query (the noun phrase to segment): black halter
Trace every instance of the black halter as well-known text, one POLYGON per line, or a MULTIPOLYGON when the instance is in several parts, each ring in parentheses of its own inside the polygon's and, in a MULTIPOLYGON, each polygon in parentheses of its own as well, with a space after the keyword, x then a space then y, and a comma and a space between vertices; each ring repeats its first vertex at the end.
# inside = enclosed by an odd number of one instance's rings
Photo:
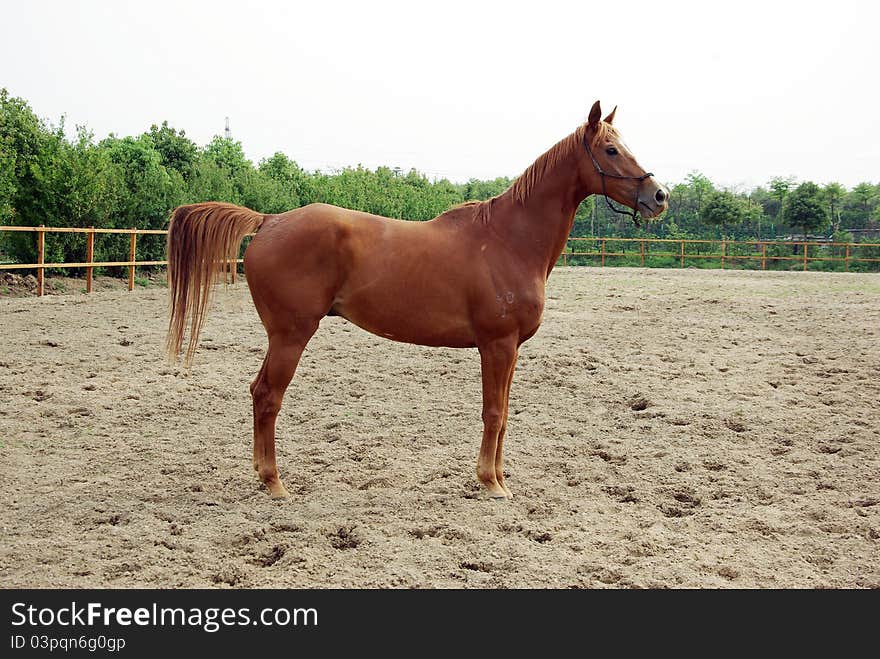
POLYGON ((602 193, 610 209, 615 213, 631 217, 632 220, 637 227, 641 227, 638 217, 639 194, 642 181, 654 175, 650 171, 641 176, 626 176, 603 172, 590 147, 589 141, 585 132, 583 139, 584 146, 591 159, 596 170, 601 175, 602 185, 602 193), (606 187, 606 177, 627 180, 635 180, 639 182, 636 191, 633 208, 630 212, 618 209, 612 203, 607 194, 606 187))

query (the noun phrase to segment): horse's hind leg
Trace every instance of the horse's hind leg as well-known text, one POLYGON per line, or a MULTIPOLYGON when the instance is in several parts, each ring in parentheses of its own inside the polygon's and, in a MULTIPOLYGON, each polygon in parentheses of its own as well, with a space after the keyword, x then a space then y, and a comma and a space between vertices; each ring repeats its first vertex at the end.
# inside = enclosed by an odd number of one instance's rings
MULTIPOLYGON (((261 366, 260 370, 250 386, 250 391, 253 400, 255 391, 264 379, 264 375, 269 361, 269 353, 267 352, 261 366)), ((259 472, 260 458, 260 452, 257 437, 258 436, 257 432, 256 423, 254 423, 253 461, 253 467, 256 472, 259 472)), ((254 419, 256 422, 256 414, 254 414, 254 419)))
POLYGON ((296 325, 281 331, 270 332, 268 350, 259 374, 251 385, 254 419, 254 467, 273 498, 284 498, 290 496, 279 478, 276 460, 275 445, 275 424, 284 394, 294 374, 302 353, 307 343, 318 327, 318 319, 313 320, 297 319, 296 325))

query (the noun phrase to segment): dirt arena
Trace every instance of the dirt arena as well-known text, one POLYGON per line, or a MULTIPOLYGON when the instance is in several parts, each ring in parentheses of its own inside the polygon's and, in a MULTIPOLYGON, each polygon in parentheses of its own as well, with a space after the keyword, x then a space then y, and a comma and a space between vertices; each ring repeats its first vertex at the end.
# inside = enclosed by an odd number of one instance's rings
POLYGON ((278 419, 279 468, 293 499, 272 502, 252 472, 249 384, 260 366, 266 339, 243 283, 217 295, 193 369, 188 373, 164 361, 165 289, 0 300, 0 497, 0 587, 879 587, 880 569, 880 275, 722 271, 558 268, 550 278, 544 323, 537 336, 523 346, 512 392, 505 465, 513 501, 488 501, 476 485, 475 466, 481 430, 479 360, 475 350, 429 349, 375 338, 339 318, 327 318, 308 348, 278 419))

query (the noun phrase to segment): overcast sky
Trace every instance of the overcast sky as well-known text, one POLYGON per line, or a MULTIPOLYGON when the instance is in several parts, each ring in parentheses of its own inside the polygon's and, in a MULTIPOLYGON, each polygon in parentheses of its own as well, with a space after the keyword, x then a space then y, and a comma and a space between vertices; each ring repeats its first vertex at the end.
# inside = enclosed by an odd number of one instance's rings
POLYGON ((55 123, 64 114, 70 127, 85 123, 100 139, 110 133, 133 136, 166 119, 201 145, 222 132, 229 115, 233 136, 255 163, 279 149, 308 169, 329 169, 350 165, 415 167, 429 175, 457 180, 517 175, 539 155, 585 120, 592 101, 601 99, 605 112, 619 105, 615 123, 642 164, 668 184, 681 181, 696 169, 721 186, 749 188, 781 175, 823 183, 836 180, 850 187, 861 181, 880 182, 880 10, 876 1, 793 2, 555 1, 332 2, 158 1, 54 2, 1 2, 0 85, 28 100, 37 114, 55 123))

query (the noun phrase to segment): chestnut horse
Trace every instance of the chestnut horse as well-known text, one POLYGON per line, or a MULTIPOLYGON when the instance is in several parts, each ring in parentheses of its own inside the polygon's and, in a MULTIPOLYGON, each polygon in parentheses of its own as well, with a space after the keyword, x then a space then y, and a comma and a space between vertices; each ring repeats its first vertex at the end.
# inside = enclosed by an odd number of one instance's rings
POLYGON ((256 232, 244 255, 246 277, 254 303, 268 335, 268 351, 252 385, 254 431, 253 466, 273 498, 289 496, 276 467, 275 424, 282 400, 304 349, 325 316, 340 316, 376 335, 411 344, 479 349, 482 372, 482 441, 477 464, 477 477, 493 498, 511 498, 502 468, 502 447, 507 427, 509 394, 519 346, 536 333, 542 321, 546 280, 565 246, 578 205, 591 193, 605 196, 651 219, 667 208, 668 191, 641 168, 612 125, 614 110, 602 121, 599 101, 592 106, 588 121, 538 158, 505 192, 486 201, 461 204, 426 222, 401 221, 323 204, 313 204, 278 215, 263 215, 238 206, 212 202, 181 206, 173 212, 168 235, 168 261, 171 302, 168 351, 174 359, 181 354, 188 325, 187 364, 192 360, 214 283, 236 258, 244 236, 256 232))

